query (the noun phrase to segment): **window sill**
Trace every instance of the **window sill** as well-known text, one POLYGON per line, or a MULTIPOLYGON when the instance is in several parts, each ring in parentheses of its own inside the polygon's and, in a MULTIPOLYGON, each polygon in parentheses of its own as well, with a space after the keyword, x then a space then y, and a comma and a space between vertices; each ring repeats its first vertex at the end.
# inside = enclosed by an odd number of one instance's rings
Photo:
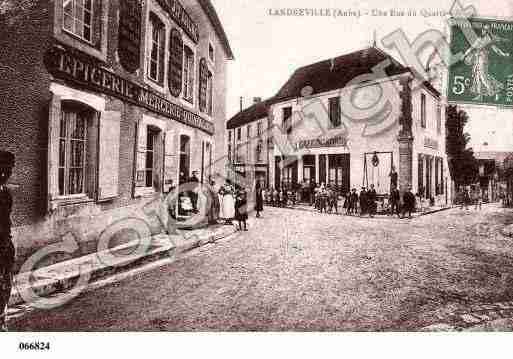
POLYGON ((63 29, 59 29, 61 30, 54 34, 54 37, 65 45, 72 47, 81 51, 105 63, 107 60, 107 51, 101 50, 94 46, 94 44, 83 39, 63 29))
POLYGON ((134 197, 137 198, 147 198, 155 196, 158 193, 154 188, 150 187, 136 187, 135 190, 134 197))
POLYGON ((62 196, 58 196, 54 198, 50 201, 51 205, 51 209, 54 210, 60 207, 75 205, 80 204, 91 203, 95 201, 87 195, 83 194, 83 195, 62 196))
POLYGON ((159 83, 158 81, 151 79, 146 73, 145 78, 145 83, 154 90, 158 92, 162 95, 166 95, 166 90, 163 83, 159 83))

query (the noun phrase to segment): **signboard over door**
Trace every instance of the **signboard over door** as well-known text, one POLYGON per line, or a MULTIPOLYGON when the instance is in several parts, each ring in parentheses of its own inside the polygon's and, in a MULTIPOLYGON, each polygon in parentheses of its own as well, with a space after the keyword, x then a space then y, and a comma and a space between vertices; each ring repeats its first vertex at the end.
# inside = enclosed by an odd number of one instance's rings
POLYGON ((451 19, 451 64, 449 73, 448 100, 451 102, 498 106, 513 106, 513 23, 499 20, 474 18, 461 20, 451 19), (455 58, 457 54, 463 55, 462 59, 455 58), (468 40, 472 36, 475 40, 468 40))

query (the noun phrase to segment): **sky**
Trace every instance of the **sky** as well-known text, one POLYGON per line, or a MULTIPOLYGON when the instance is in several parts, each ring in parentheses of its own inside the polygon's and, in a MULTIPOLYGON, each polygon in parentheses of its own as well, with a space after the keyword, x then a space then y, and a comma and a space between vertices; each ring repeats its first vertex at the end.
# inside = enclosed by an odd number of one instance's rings
MULTIPOLYGON (((316 62, 335 57, 370 46, 375 35, 378 46, 400 60, 400 56, 392 50, 386 49, 380 41, 395 30, 402 29, 410 41, 428 29, 446 30, 444 17, 439 14, 450 9, 453 1, 445 0, 314 0, 212 0, 227 34, 236 59, 228 65, 228 119, 240 110, 240 96, 244 98, 244 108, 251 106, 254 97, 268 98, 274 95, 297 68, 316 62), (316 10, 318 16, 279 16, 271 14, 281 9, 295 9, 299 8, 316 10), (346 16, 331 17, 323 16, 322 9, 335 9, 346 16), (415 10, 416 14, 408 16, 409 10, 415 10), (360 16, 355 15, 359 10, 360 16)), ((466 129, 471 135, 471 145, 475 151, 513 151, 513 109, 501 109, 485 107, 463 106, 472 119, 466 129)), ((508 18, 513 20, 513 3, 509 0, 480 0, 468 1, 462 0, 462 6, 475 6, 479 16, 508 18)))

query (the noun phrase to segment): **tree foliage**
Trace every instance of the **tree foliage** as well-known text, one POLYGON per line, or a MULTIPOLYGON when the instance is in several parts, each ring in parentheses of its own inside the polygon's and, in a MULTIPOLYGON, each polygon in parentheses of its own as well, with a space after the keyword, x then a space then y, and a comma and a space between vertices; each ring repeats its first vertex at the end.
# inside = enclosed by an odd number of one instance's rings
POLYGON ((470 135, 464 132, 464 129, 469 120, 468 114, 463 110, 454 105, 449 105, 446 110, 446 148, 451 175, 457 186, 475 183, 478 177, 478 162, 475 157, 472 148, 467 147, 470 140, 470 135))

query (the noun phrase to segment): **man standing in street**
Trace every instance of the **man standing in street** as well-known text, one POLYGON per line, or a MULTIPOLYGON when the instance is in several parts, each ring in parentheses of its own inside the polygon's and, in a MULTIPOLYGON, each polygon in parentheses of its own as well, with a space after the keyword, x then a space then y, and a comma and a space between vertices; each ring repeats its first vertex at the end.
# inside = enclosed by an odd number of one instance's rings
POLYGON ((359 197, 360 205, 360 216, 362 216, 366 214, 368 209, 368 202, 366 188, 364 187, 362 187, 359 197))
POLYGON ((402 218, 404 218, 406 213, 407 211, 408 213, 408 218, 412 218, 412 213, 415 208, 415 196, 411 191, 411 187, 409 187, 407 191, 406 190, 403 196, 403 203, 402 218))
POLYGON ((359 198, 355 188, 353 188, 351 193, 350 196, 350 209, 349 213, 352 214, 357 215, 358 209, 358 202, 359 198))
POLYGON ((399 218, 400 216, 400 211, 399 207, 400 197, 400 193, 397 187, 393 187, 390 196, 390 215, 394 215, 395 212, 399 218))
POLYGON ((198 213, 197 203, 198 201, 198 194, 199 180, 197 176, 198 171, 194 171, 192 172, 192 176, 189 180, 190 185, 191 183, 191 188, 189 192, 189 196, 191 200, 193 208, 194 213, 198 213))
POLYGON ((367 192, 369 217, 373 218, 376 213, 377 209, 377 194, 375 189, 374 184, 371 184, 370 190, 367 192))
POLYGON ((11 235, 11 221, 10 217, 12 208, 12 197, 7 187, 7 182, 12 174, 12 170, 14 166, 15 158, 12 153, 4 151, 0 151, 0 331, 7 331, 5 320, 6 310, 10 298, 12 285, 12 272, 15 256, 15 251, 11 235))

